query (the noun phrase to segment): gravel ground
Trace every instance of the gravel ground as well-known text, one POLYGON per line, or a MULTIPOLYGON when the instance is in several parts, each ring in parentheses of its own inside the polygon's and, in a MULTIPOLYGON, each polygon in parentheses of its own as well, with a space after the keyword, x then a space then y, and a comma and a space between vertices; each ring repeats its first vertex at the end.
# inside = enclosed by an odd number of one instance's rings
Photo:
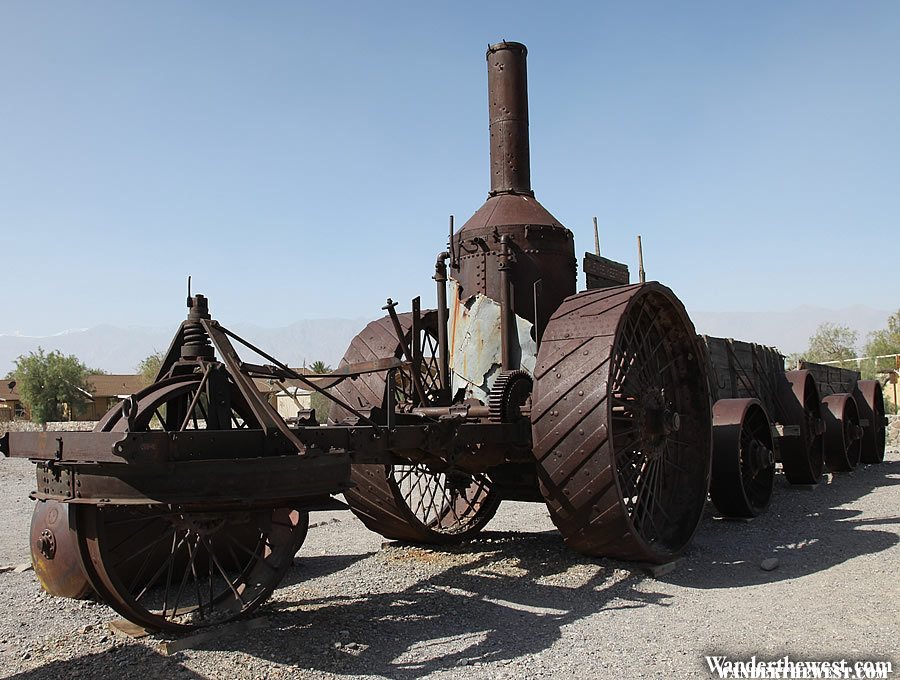
MULTIPOLYGON (((709 507, 691 548, 673 572, 653 579, 634 564, 582 557, 565 548, 542 506, 508 502, 476 542, 446 551, 384 544, 348 512, 314 513, 310 535, 283 584, 253 622, 259 627, 221 630, 214 640, 166 656, 161 636, 134 640, 107 628, 116 615, 100 603, 62 600, 43 595, 32 572, 0 573, 0 676, 32 680, 65 677, 178 678, 384 677, 401 678, 710 677, 702 656, 717 652, 733 658, 878 659, 900 662, 896 649, 900 634, 900 595, 895 574, 900 563, 900 454, 894 451, 879 466, 865 466, 812 488, 791 488, 779 474, 772 506, 766 515, 748 523, 716 520, 709 507), (775 556, 780 564, 773 572, 760 570, 760 562, 775 556)), ((4 460, 0 462, 0 565, 27 562, 32 466, 24 461, 4 460)))

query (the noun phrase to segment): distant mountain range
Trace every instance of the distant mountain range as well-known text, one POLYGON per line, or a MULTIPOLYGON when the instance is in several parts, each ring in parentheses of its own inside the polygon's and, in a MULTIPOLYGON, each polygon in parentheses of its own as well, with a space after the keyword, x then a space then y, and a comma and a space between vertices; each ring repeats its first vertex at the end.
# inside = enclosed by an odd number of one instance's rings
MULTIPOLYGON (((862 349, 869 332, 886 327, 887 318, 893 312, 857 305, 839 309, 802 306, 784 312, 716 312, 694 311, 691 316, 699 333, 751 341, 777 347, 785 353, 801 352, 807 347, 809 338, 823 321, 846 325, 859 333, 858 350, 862 349)), ((87 329, 69 331, 50 336, 34 337, 15 335, 0 335, 0 376, 12 369, 16 358, 40 347, 47 351, 55 350, 74 355, 90 367, 113 373, 132 373, 142 359, 154 352, 167 350, 175 328, 120 327, 102 325, 87 329)), ((268 328, 247 324, 235 324, 232 330, 279 359, 293 366, 300 366, 321 360, 334 367, 338 363, 350 341, 367 323, 361 319, 320 319, 298 321, 287 326, 268 328)), ((248 360, 256 361, 247 353, 248 360)))
MULTIPOLYGON (((45 337, 32 337, 17 335, 0 335, 0 375, 4 375, 13 368, 16 358, 42 347, 46 351, 57 350, 65 354, 73 354, 91 368, 101 369, 110 373, 133 373, 140 361, 152 353, 167 350, 176 328, 120 327, 102 325, 87 329, 69 331, 45 337)), ((353 337, 368 323, 361 319, 301 320, 284 327, 264 328, 248 324, 236 324, 228 328, 253 344, 292 366, 300 366, 320 360, 332 366, 336 366, 353 337)), ((259 362, 258 358, 239 348, 240 357, 252 362, 259 362)))

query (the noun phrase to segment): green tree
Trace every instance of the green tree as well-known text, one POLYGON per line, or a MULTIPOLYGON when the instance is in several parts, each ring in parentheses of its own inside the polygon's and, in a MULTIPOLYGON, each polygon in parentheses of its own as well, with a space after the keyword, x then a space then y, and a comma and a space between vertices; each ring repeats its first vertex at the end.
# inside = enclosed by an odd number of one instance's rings
POLYGON ((324 362, 320 360, 317 360, 310 365, 309 368, 313 373, 318 374, 326 374, 331 372, 333 369, 324 362))
POLYGON ((146 385, 152 384, 158 373, 165 356, 165 352, 154 352, 145 358, 137 365, 136 370, 146 385))
POLYGON ((817 362, 847 360, 856 357, 855 347, 858 337, 858 332, 851 330, 848 326, 835 324, 826 322, 820 325, 809 340, 809 347, 804 356, 808 361, 817 362))
POLYGON ((71 410, 85 403, 89 397, 90 389, 87 379, 91 371, 73 355, 66 356, 57 351, 51 351, 48 355, 40 346, 37 351, 18 357, 13 374, 23 403, 29 408, 33 422, 42 423, 61 418, 63 413, 62 404, 67 404, 71 410))
MULTIPOLYGON (((886 328, 870 333, 864 349, 864 356, 872 357, 896 354, 900 354, 900 308, 897 312, 888 317, 886 328)), ((895 368, 896 362, 894 358, 884 358, 865 361, 862 368, 864 377, 871 379, 876 378, 879 370, 885 370, 895 368)))
MULTIPOLYGON (((331 405, 333 402, 319 392, 312 392, 310 399, 311 408, 315 409, 317 420, 321 423, 326 421, 331 405)), ((309 368, 314 374, 325 374, 330 373, 333 369, 324 362, 319 360, 312 363, 309 368)))

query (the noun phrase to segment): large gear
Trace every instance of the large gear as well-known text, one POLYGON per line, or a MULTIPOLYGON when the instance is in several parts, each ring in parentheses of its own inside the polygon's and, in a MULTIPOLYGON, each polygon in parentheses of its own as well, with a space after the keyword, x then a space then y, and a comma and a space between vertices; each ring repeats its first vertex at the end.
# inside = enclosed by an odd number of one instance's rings
POLYGON ((512 370, 499 373, 492 387, 488 399, 488 404, 490 411, 490 420, 496 422, 513 422, 522 417, 520 407, 526 404, 532 393, 533 383, 531 375, 523 370, 512 370))

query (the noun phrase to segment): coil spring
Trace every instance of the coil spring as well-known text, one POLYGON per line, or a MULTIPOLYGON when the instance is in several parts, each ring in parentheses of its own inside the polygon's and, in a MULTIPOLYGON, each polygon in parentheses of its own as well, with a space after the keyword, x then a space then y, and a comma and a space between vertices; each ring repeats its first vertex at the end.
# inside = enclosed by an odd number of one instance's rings
POLYGON ((212 348, 210 340, 208 336, 200 323, 196 322, 188 322, 184 324, 182 351, 182 356, 188 357, 207 356, 211 354, 212 348))

